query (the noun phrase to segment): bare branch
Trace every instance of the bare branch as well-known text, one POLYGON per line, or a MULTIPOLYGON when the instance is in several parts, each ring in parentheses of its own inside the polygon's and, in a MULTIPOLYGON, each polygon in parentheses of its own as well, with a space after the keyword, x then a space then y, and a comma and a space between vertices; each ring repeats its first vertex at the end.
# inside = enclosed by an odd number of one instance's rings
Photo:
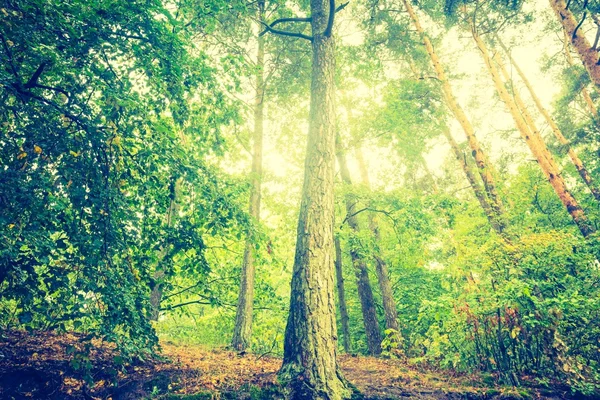
POLYGON ((271 27, 265 23, 261 21, 259 22, 263 25, 264 25, 266 31, 283 36, 295 37, 298 38, 305 39, 312 42, 313 38, 312 36, 305 35, 301 33, 284 31, 275 29, 271 27))
MULTIPOLYGON (((268 26, 271 28, 281 23, 294 22, 308 22, 312 21, 310 17, 300 18, 297 17, 293 18, 281 18, 274 21, 268 26)), ((258 35, 261 36, 265 35, 268 31, 268 29, 265 29, 258 35)))
POLYGON ((329 10, 328 23, 326 28, 324 32, 324 36, 326 37, 330 37, 332 33, 335 16, 336 11, 335 10, 335 0, 330 0, 329 3, 329 10))
POLYGON ((574 30, 572 35, 572 39, 575 39, 577 36, 577 32, 585 20, 587 16, 587 10, 586 13, 585 11, 581 20, 574 30))
POLYGON ((45 67, 46 67, 46 63, 42 62, 40 65, 29 80, 25 85, 24 87, 27 89, 31 88, 37 85, 37 82, 45 67))

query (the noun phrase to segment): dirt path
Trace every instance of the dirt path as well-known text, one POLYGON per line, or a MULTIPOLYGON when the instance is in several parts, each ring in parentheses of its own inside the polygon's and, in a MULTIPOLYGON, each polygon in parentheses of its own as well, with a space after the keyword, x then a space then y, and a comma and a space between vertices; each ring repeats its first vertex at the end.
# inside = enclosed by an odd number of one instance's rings
MULTIPOLYGON (((92 386, 84 384, 82 372, 76 369, 87 362, 86 357, 75 363, 71 351, 82 346, 79 336, 42 333, 32 335, 22 332, 5 333, 0 342, 0 399, 133 399, 146 398, 169 399, 277 399, 276 373, 282 361, 274 357, 262 357, 252 354, 241 355, 230 351, 163 344, 163 351, 168 360, 140 363, 115 369, 113 362, 115 354, 110 346, 95 341, 90 358, 90 374, 95 382, 92 386)), ((430 371, 399 360, 388 360, 365 357, 341 356, 340 362, 346 378, 361 392, 365 399, 567 399, 566 393, 551 395, 540 390, 487 387, 479 383, 481 377, 430 371)))

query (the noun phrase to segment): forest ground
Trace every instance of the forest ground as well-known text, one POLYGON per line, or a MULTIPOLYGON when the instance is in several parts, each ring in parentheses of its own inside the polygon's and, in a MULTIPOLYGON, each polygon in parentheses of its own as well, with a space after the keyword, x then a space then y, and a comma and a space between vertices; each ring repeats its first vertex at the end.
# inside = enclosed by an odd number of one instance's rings
MULTIPOLYGON (((222 349, 213 349, 196 346, 183 346, 162 342, 163 359, 127 364, 120 368, 114 368, 115 354, 111 346, 94 340, 89 359, 83 353, 82 335, 12 331, 0 333, 0 399, 153 399, 281 399, 277 385, 276 373, 281 364, 281 358, 249 353, 242 354, 222 349), (86 363, 94 384, 85 384, 83 377, 86 363)), ((531 385, 517 389, 494 385, 492 376, 461 374, 415 366, 407 361, 348 355, 341 355, 340 362, 345 376, 360 392, 356 399, 572 399, 565 390, 535 387, 531 385)))

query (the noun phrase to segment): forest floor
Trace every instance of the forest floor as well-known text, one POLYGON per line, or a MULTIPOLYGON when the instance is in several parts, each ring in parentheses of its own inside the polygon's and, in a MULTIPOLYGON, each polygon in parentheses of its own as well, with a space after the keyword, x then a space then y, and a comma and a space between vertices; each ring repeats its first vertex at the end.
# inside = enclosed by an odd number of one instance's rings
MULTIPOLYGON (((242 354, 221 349, 209 349, 196 346, 179 346, 167 343, 162 344, 164 359, 140 362, 115 368, 115 354, 111 346, 94 341, 88 357, 78 351, 84 349, 80 336, 71 334, 11 332, 0 333, 0 399, 198 399, 281 399, 277 384, 276 374, 281 364, 281 358, 246 353, 242 354), (93 383, 85 384, 84 372, 86 364, 93 383)), ((416 366, 402 360, 342 355, 339 360, 345 376, 361 393, 356 399, 563 399, 570 398, 565 391, 545 389, 531 385, 516 389, 494 385, 491 376, 457 374, 447 371, 438 371, 416 366)))

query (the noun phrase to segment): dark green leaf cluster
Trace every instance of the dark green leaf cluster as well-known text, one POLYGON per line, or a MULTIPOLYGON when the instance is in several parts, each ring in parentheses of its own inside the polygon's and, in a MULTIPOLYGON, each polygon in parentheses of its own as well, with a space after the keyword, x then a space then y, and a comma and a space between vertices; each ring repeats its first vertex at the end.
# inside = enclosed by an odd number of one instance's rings
POLYGON ((83 1, 7 0, 0 5, 0 131, 0 293, 4 326, 16 324, 32 328, 82 329, 121 344, 124 350, 134 352, 153 347, 156 341, 148 319, 148 297, 160 252, 165 249, 171 256, 187 254, 186 268, 197 272, 208 268, 204 259, 202 235, 228 231, 245 218, 237 203, 236 194, 203 159, 208 153, 223 151, 222 127, 238 118, 234 104, 223 94, 226 88, 214 78, 226 68, 216 68, 207 55, 191 48, 190 35, 179 12, 156 0, 122 1, 115 0, 83 1), (179 212, 191 217, 184 220, 167 215, 175 195, 184 205, 179 212))

